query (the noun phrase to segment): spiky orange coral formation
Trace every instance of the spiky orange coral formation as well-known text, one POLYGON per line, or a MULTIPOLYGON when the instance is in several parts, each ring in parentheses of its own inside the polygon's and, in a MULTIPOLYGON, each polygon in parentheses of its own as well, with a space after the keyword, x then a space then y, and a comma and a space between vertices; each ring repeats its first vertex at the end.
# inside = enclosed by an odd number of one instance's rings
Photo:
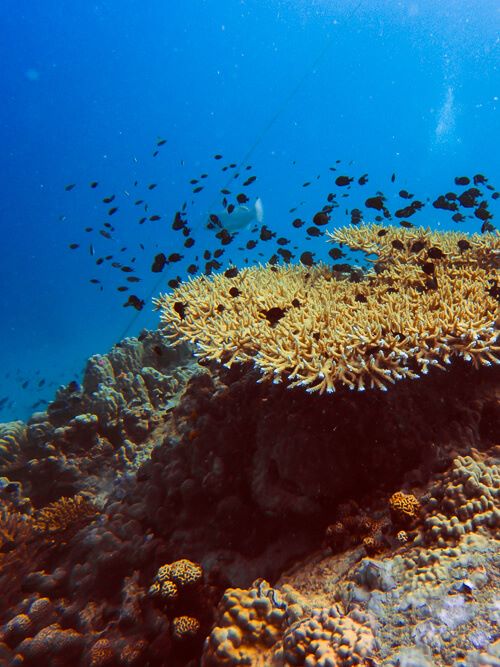
POLYGON ((38 511, 35 518, 34 525, 35 531, 46 539, 52 540, 63 541, 70 538, 74 533, 96 517, 99 513, 95 505, 85 498, 81 496, 74 496, 73 498, 63 497, 38 511))
POLYGON ((496 234, 466 236, 416 228, 411 230, 366 225, 342 229, 331 234, 332 240, 378 255, 377 265, 358 282, 336 279, 328 268, 322 264, 310 269, 299 266, 247 268, 232 278, 221 275, 190 280, 169 294, 156 299, 166 331, 174 342, 185 340, 195 343, 199 357, 226 363, 252 361, 266 379, 276 382, 285 381, 291 386, 304 386, 307 391, 330 392, 343 385, 350 389, 363 390, 367 387, 383 389, 401 379, 418 377, 434 366, 442 368, 455 357, 461 357, 477 366, 498 363, 498 297, 494 288, 500 249, 500 237, 496 234))

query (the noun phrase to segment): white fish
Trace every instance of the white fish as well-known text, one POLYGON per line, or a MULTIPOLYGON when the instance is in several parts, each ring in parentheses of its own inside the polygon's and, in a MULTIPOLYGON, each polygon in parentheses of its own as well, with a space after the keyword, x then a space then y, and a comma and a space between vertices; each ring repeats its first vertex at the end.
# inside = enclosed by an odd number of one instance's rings
POLYGON ((230 213, 226 211, 216 214, 216 216, 221 226, 231 233, 238 231, 247 227, 254 221, 262 223, 264 214, 262 200, 259 197, 252 206, 243 206, 245 205, 236 206, 232 212, 230 213))

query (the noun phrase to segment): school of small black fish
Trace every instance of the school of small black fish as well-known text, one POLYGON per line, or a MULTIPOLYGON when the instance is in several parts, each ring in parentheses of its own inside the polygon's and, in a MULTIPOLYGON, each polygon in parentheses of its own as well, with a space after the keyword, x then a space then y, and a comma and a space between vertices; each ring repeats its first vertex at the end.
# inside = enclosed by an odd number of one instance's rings
MULTIPOLYGON (((186 278, 202 274, 208 275, 222 269, 228 278, 238 275, 238 264, 291 262, 296 261, 309 268, 317 262, 318 241, 322 242, 325 226, 334 221, 338 224, 337 214, 342 215, 342 223, 357 225, 365 221, 396 224, 408 228, 416 226, 422 211, 436 209, 446 212, 454 223, 459 224, 469 219, 481 223, 481 233, 494 231, 493 214, 490 208, 490 202, 498 200, 500 194, 484 174, 455 176, 453 190, 432 198, 420 198, 403 188, 397 189, 397 173, 388 174, 392 197, 396 196, 402 203, 393 210, 388 209, 386 193, 379 190, 370 192, 368 173, 355 174, 351 162, 344 167, 341 160, 336 160, 325 175, 318 174, 302 182, 302 188, 309 188, 314 181, 327 182, 325 198, 312 214, 297 216, 297 212, 306 202, 302 200, 288 209, 290 230, 295 234, 300 230, 304 238, 293 242, 284 235, 282 225, 279 234, 266 223, 254 221, 245 229, 238 231, 226 230, 216 214, 207 214, 206 228, 211 230, 213 245, 201 248, 194 229, 189 220, 191 208, 196 204, 196 198, 218 174, 224 176, 228 183, 218 190, 220 197, 220 208, 230 214, 239 206, 245 206, 255 195, 257 177, 251 164, 239 165, 235 162, 225 160, 220 152, 213 155, 216 172, 199 174, 188 179, 192 197, 168 215, 152 209, 146 194, 161 188, 158 182, 141 182, 136 179, 121 193, 105 191, 102 183, 94 179, 84 184, 70 182, 63 189, 73 196, 82 186, 96 192, 105 222, 84 227, 89 242, 75 241, 68 244, 69 251, 87 252, 96 270, 87 280, 100 292, 109 286, 111 273, 102 269, 109 266, 121 276, 120 284, 110 287, 126 297, 123 307, 141 311, 150 300, 152 288, 159 275, 169 272, 160 286, 175 289, 186 278), (138 193, 132 200, 138 213, 136 222, 140 226, 150 223, 164 225, 159 227, 157 247, 150 258, 150 275, 137 275, 135 267, 138 252, 148 252, 141 239, 133 252, 128 246, 114 246, 113 250, 98 252, 105 242, 113 241, 120 222, 121 197, 131 198, 131 192, 138 193), (171 238, 170 229, 177 237, 177 242, 162 249, 166 238, 171 238), (237 248, 237 257, 231 258, 230 248, 237 248)), ((328 249, 332 271, 350 274, 352 280, 359 279, 358 259, 341 260, 347 256, 339 246, 328 249)), ((428 252, 428 263, 422 268, 429 277, 428 284, 432 289, 433 271, 432 259, 439 259, 440 250, 431 248, 428 252)), ((263 313, 273 327, 285 313, 276 307, 263 313)), ((161 151, 168 150, 168 140, 160 136, 155 142, 151 157, 157 158, 161 151)), ((28 389, 35 381, 42 388, 46 381, 18 376, 17 382, 22 389, 28 389)), ((0 412, 10 406, 8 396, 0 398, 0 412)), ((30 406, 35 410, 47 402, 41 399, 30 406)), ((458 243, 461 250, 467 249, 468 242, 465 238, 458 243)), ((59 220, 65 222, 67 215, 60 215, 59 220)), ((415 243, 414 253, 420 251, 415 243)), ((179 317, 185 315, 180 307, 179 317)))

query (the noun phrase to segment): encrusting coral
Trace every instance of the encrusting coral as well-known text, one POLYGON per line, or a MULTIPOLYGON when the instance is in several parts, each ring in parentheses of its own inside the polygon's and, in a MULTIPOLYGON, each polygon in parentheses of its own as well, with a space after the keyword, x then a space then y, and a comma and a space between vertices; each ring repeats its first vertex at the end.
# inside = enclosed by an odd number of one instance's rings
POLYGON ((498 363, 498 296, 494 286, 499 262, 500 238, 498 234, 466 235, 449 232, 431 232, 423 228, 403 229, 363 224, 356 228, 342 228, 330 234, 331 240, 377 256, 372 268, 355 281, 337 277, 326 265, 246 268, 239 272, 192 279, 170 293, 155 300, 166 334, 175 342, 188 341, 196 345, 198 357, 222 362, 227 366, 251 361, 263 374, 263 379, 305 387, 308 392, 332 392, 341 386, 360 391, 369 388, 387 389, 387 385, 406 378, 417 378, 434 366, 443 368, 457 356, 478 366, 498 363))

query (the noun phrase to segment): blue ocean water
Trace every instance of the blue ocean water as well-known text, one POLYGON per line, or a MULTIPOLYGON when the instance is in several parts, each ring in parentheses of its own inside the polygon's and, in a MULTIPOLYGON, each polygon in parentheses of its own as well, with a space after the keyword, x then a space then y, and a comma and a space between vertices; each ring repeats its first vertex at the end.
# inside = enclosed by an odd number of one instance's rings
MULTIPOLYGON (((105 351, 124 336, 158 324, 150 303, 150 294, 184 271, 195 255, 214 240, 204 227, 207 214, 220 206, 220 189, 230 184, 230 172, 221 172, 222 164, 252 165, 251 196, 263 198, 266 225, 293 240, 300 237, 289 224, 297 214, 309 220, 332 188, 334 176, 328 168, 341 159, 337 174, 369 175, 369 184, 350 192, 350 209, 381 189, 391 204, 404 187, 424 201, 453 189, 455 175, 483 173, 494 183, 499 182, 498 143, 500 5, 493 0, 406 1, 354 0, 194 0, 184 3, 124 0, 58 2, 51 0, 23 3, 5 0, 0 5, 1 92, 0 119, 1 154, 0 209, 2 252, 0 267, 2 319, 0 385, 1 421, 29 416, 39 401, 50 400, 57 386, 80 377, 87 356, 105 351), (147 303, 141 312, 122 307, 128 295, 115 289, 127 282, 108 262, 96 267, 96 258, 110 254, 118 261, 135 257, 135 274, 143 279, 130 289, 147 303), (184 201, 197 246, 186 253, 181 238, 171 230, 171 220, 184 201), (159 252, 182 252, 184 261, 167 267, 161 275, 150 273, 151 259, 159 252), (143 197, 160 220, 139 225, 140 212, 133 202, 143 197), (207 174, 204 190, 194 197, 189 180, 207 174), (111 217, 102 199, 114 194, 118 211, 111 217), (104 221, 117 228, 109 240, 98 234, 104 221), (158 138, 168 139, 153 158, 158 138), (95 277, 104 287, 89 283, 95 277)), ((455 228, 449 217, 428 204, 418 217, 418 224, 455 228)), ((224 255, 238 264, 245 262, 236 242, 224 255)), ((349 222, 342 206, 332 216, 332 225, 349 222)), ((482 221, 468 219, 459 229, 478 232, 482 221)), ((319 254, 325 241, 316 239, 319 254)))

